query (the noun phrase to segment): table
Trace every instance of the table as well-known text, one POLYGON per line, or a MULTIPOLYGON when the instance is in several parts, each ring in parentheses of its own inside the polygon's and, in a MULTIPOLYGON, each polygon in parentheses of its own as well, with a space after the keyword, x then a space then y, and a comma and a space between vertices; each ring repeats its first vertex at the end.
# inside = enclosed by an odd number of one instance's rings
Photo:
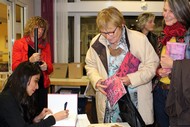
POLYGON ((51 94, 54 90, 55 86, 75 86, 73 87, 87 86, 89 83, 90 82, 88 78, 86 77, 88 76, 84 76, 80 79, 76 79, 64 78, 50 78, 50 85, 51 83, 50 88, 50 89, 51 94))
MULTIPOLYGON (((81 89, 82 89, 81 87, 86 87, 90 82, 88 78, 86 77, 88 76, 84 76, 80 79, 74 79, 64 78, 60 79, 56 78, 50 78, 51 85, 50 86, 50 93, 56 93, 54 92, 60 93, 61 89, 61 87, 59 90, 55 91, 55 86, 63 86, 65 90, 66 87, 80 87, 80 92, 79 98, 84 98, 84 97, 83 93, 81 89)), ((92 113, 92 121, 93 121, 97 122, 96 114, 96 110, 94 109, 95 107, 95 98, 93 97, 91 98, 92 100, 91 104, 92 103, 90 107, 90 113, 92 113)), ((84 101, 80 100, 81 104, 79 104, 79 107, 83 107, 83 108, 80 109, 83 109, 85 107, 83 105, 87 103, 85 99, 84 103, 81 103, 84 101)), ((83 111, 84 110, 80 111, 83 112, 83 111)))
POLYGON ((130 127, 130 126, 127 122, 119 123, 104 123, 94 124, 90 124, 90 121, 88 119, 87 114, 79 114, 78 117, 78 119, 76 127, 130 127))
POLYGON ((64 78, 60 79, 56 78, 50 78, 51 85, 56 86, 87 86, 88 85, 90 81, 89 80, 86 76, 84 76, 80 79, 76 79, 64 78))
POLYGON ((87 127, 130 127, 130 125, 126 122, 122 123, 109 123, 95 124, 91 124, 87 127))

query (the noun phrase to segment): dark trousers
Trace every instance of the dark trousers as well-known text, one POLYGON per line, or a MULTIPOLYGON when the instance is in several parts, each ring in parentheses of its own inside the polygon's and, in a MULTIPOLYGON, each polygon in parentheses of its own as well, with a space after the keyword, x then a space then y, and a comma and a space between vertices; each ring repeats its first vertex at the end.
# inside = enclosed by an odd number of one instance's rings
POLYGON ((158 85, 157 85, 154 90, 153 92, 154 108, 155 114, 156 124, 157 122, 159 126, 162 127, 169 127, 169 117, 166 113, 165 110, 166 100, 169 90, 165 90, 158 85))

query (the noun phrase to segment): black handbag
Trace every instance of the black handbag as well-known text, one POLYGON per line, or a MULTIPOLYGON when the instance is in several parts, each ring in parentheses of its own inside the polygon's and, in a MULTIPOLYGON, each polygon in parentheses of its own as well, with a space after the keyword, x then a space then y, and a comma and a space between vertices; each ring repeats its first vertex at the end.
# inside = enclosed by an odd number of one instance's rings
POLYGON ((118 102, 120 110, 120 116, 123 122, 128 122, 128 124, 132 127, 146 127, 146 125, 137 109, 131 100, 130 97, 129 93, 127 88, 126 87, 127 92, 118 102))

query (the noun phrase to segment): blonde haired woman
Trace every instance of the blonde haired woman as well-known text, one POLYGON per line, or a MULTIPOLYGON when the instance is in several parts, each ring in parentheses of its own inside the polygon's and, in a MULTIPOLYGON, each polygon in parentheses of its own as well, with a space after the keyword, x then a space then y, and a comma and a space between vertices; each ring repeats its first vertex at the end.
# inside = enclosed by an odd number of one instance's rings
POLYGON ((33 63, 40 62, 40 66, 42 73, 39 83, 39 89, 36 91, 37 95, 36 97, 38 102, 37 103, 38 113, 42 111, 44 109, 43 108, 47 107, 47 98, 48 88, 50 84, 50 81, 49 76, 53 71, 52 61, 51 56, 50 44, 48 41, 47 35, 48 29, 48 22, 44 19, 38 16, 34 16, 36 17, 32 17, 28 20, 24 29, 24 35, 22 38, 15 41, 13 46, 12 53, 12 70, 14 71, 17 66, 22 62, 24 61, 28 61, 33 63), (38 51, 39 52, 35 51, 34 36, 34 29, 37 28, 38 28, 38 51))
POLYGON ((123 121, 120 115, 120 110, 119 106, 122 106, 117 103, 114 107, 110 108, 106 96, 104 81, 109 77, 115 74, 119 68, 123 60, 127 53, 130 53, 134 56, 141 61, 137 71, 133 73, 128 74, 120 78, 124 85, 127 86, 131 97, 135 105, 146 124, 146 125, 153 124, 153 111, 152 87, 151 81, 152 77, 154 77, 156 69, 157 68, 159 59, 150 43, 144 34, 133 30, 128 29, 125 25, 125 21, 123 16, 121 12, 117 8, 113 7, 109 7, 99 11, 96 21, 100 34, 99 34, 93 38, 86 56, 86 65, 87 75, 91 82, 93 88, 94 88, 96 96, 95 95, 98 120, 99 123, 106 122, 123 122, 123 121))
POLYGON ((157 35, 153 33, 155 24, 154 20, 155 22, 155 16, 154 14, 149 12, 144 12, 146 13, 143 13, 138 16, 136 26, 137 30, 141 32, 146 35, 152 45, 156 52, 157 47, 157 43, 158 43, 157 39, 157 35))

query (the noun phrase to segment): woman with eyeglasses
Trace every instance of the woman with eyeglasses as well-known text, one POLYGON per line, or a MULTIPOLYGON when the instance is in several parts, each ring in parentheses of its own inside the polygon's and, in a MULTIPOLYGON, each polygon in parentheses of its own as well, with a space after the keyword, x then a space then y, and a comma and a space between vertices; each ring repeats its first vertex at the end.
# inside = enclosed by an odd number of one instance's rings
MULTIPOLYGON (((137 31, 131 30, 126 27, 124 18, 121 12, 117 8, 113 7, 109 7, 100 11, 97 16, 96 22, 100 33, 93 38, 91 42, 90 46, 85 59, 86 64, 85 68, 86 68, 88 78, 90 79, 91 83, 88 87, 87 94, 90 94, 92 86, 95 93, 96 105, 98 121, 100 123, 107 122, 105 123, 120 122, 125 122, 120 115, 120 107, 122 103, 118 104, 117 102, 113 107, 110 107, 110 103, 107 99, 105 89, 108 87, 104 85, 104 81, 118 72, 121 64, 127 54, 130 53, 140 61, 136 72, 129 73, 119 78, 119 80, 125 85, 123 86, 128 86, 127 90, 128 90, 132 101, 138 110, 144 121, 147 125, 154 123, 153 110, 152 87, 151 81, 155 74, 157 67, 159 63, 159 59, 156 53, 145 35, 137 31)), ((130 65, 131 60, 128 64, 130 65)))

